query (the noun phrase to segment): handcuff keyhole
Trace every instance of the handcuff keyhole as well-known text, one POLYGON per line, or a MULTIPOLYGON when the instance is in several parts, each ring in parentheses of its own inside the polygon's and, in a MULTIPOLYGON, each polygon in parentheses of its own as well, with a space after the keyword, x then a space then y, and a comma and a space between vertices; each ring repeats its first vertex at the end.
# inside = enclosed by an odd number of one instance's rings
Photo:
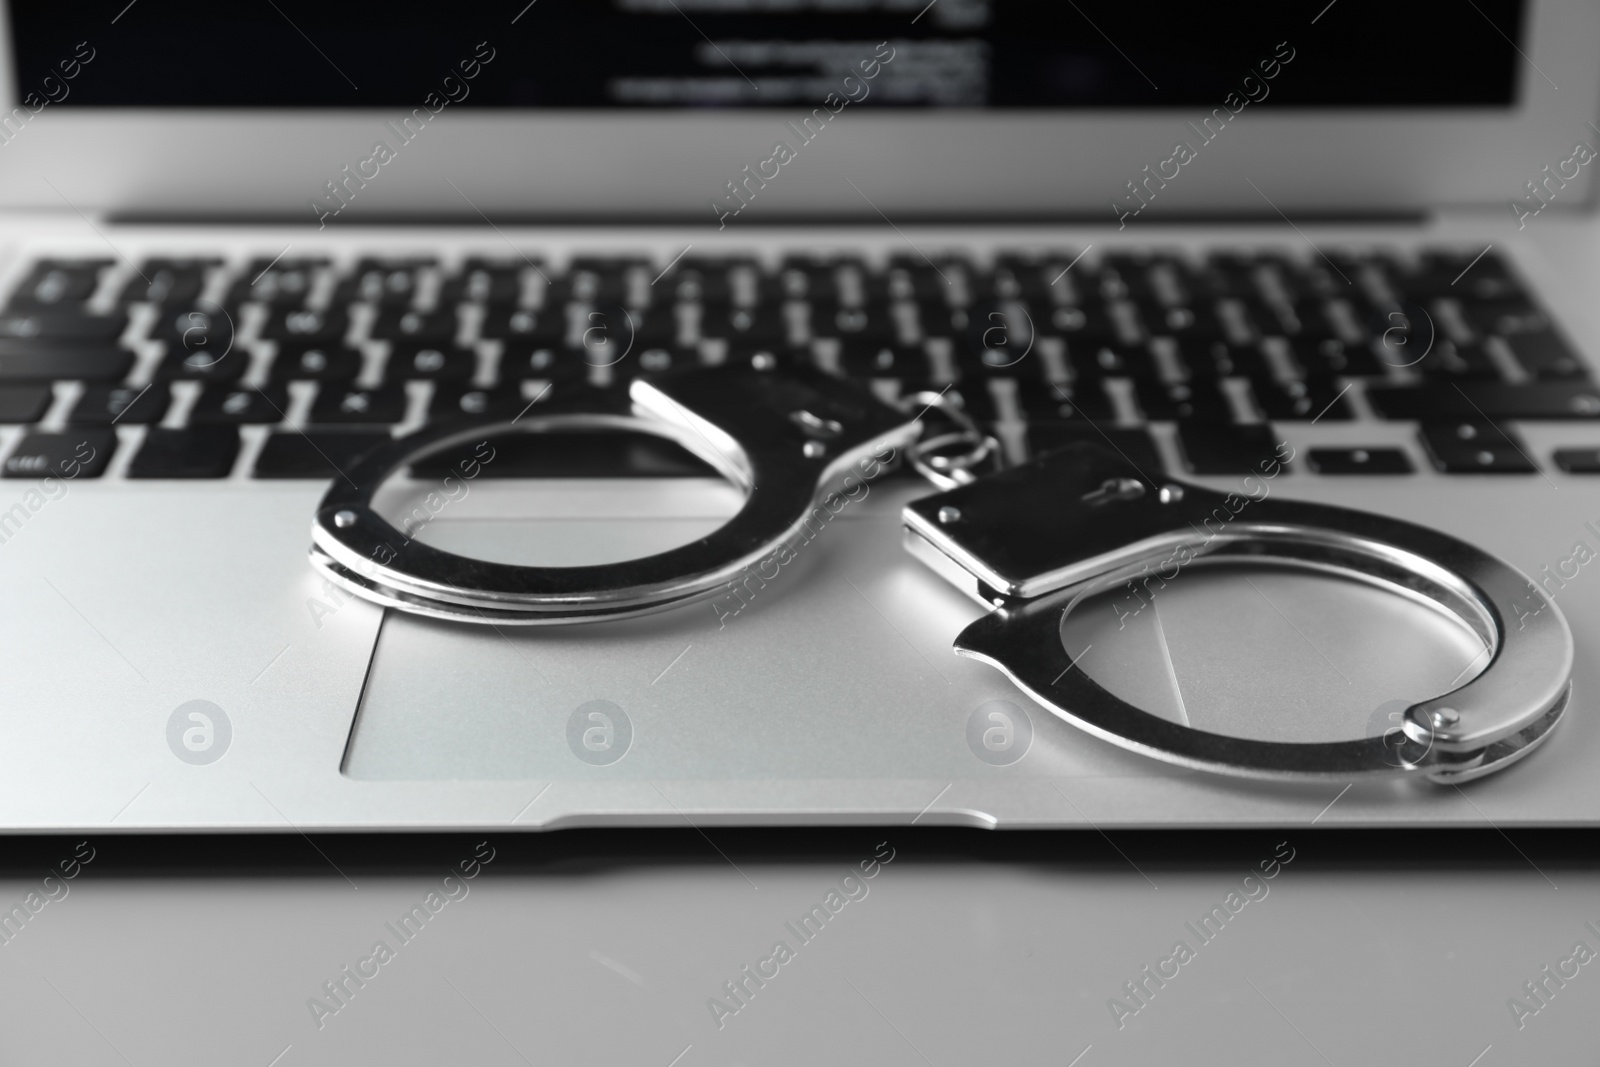
POLYGON ((1097 506, 1116 501, 1128 501, 1141 498, 1145 493, 1145 486, 1140 480, 1132 478, 1113 478, 1105 480, 1099 488, 1083 495, 1080 500, 1091 506, 1097 506))

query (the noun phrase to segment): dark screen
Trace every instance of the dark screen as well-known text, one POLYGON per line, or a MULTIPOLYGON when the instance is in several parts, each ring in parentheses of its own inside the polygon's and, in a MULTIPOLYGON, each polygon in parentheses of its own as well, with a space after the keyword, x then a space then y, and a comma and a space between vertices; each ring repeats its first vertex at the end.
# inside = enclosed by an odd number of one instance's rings
POLYGON ((65 106, 282 107, 417 107, 431 92, 466 107, 569 108, 699 108, 811 106, 835 91, 866 107, 1113 108, 1218 106, 1230 92, 1251 93, 1266 107, 1482 107, 1514 104, 1524 12, 1522 0, 1477 0, 1441 11, 1433 5, 1351 0, 1214 4, 1128 0, 731 0, 520 0, 491 4, 281 0, 142 0, 79 4, 15 0, 10 4, 20 97, 32 92, 65 106), (865 63, 876 72, 864 89, 840 88, 865 63), (1266 69, 1276 71, 1266 89, 1251 89, 1243 80, 1266 69))

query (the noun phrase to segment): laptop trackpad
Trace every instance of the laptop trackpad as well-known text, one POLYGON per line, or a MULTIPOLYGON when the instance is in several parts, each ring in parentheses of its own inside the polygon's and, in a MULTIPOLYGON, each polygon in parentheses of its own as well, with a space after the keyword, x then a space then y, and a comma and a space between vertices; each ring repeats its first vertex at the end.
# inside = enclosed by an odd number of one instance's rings
MULTIPOLYGON (((845 514, 724 625, 706 602, 635 619, 583 625, 499 628, 387 612, 343 769, 352 777, 374 779, 817 779, 962 776, 977 773, 965 738, 971 712, 996 699, 1028 705, 997 670, 950 654, 949 640, 983 611, 908 556, 899 545, 898 508, 886 497, 881 507, 845 514)), ((1080 604, 1061 631, 1064 650, 1100 683, 1136 706, 1207 731, 1282 741, 1332 741, 1386 734, 1409 703, 1447 691, 1481 670, 1487 658, 1475 635, 1435 610, 1353 581, 1278 570, 1224 568, 1186 571, 1173 581, 1080 604)), ((576 565, 647 555, 704 535, 738 510, 739 493, 710 479, 559 484, 517 501, 470 498, 483 512, 442 515, 422 532, 427 541, 450 550, 513 562, 576 565)), ((1035 740, 1026 766, 1037 774, 1161 775, 1173 769, 1112 749, 1031 705, 1035 740)))
MULTIPOLYGON (((776 575, 741 583, 748 596, 731 612, 724 597, 642 617, 591 624, 518 627, 435 621, 389 610, 380 632, 343 768, 348 777, 373 780, 712 781, 769 782, 938 777, 943 781, 992 765, 974 758, 966 728, 973 711, 994 700, 1025 701, 997 670, 952 654, 950 639, 983 610, 907 554, 900 544, 900 507, 921 485, 883 486, 796 546, 776 575)), ((527 553, 536 539, 541 563, 599 562, 663 549, 705 532, 737 510, 739 494, 710 480, 637 481, 550 486, 540 508, 516 511, 508 501, 475 518, 443 514, 428 533, 433 543, 491 555, 527 553)), ((1035 717, 1031 771, 1065 775, 1117 758, 1064 723, 1041 714, 1035 717)), ((1129 756, 1134 774, 1163 774, 1166 770, 1129 756)))

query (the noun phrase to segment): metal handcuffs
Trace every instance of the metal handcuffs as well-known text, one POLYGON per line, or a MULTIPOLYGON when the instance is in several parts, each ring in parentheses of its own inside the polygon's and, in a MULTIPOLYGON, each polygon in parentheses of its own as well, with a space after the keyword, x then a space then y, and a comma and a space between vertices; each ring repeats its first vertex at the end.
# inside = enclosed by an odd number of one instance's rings
POLYGON ((904 507, 904 544, 912 554, 992 610, 957 635, 955 652, 994 665, 1044 708, 1098 737, 1143 754, 1187 767, 1258 778, 1292 779, 1419 774, 1437 781, 1463 781, 1509 765, 1547 738, 1567 706, 1574 655, 1571 631, 1553 600, 1516 568, 1466 542, 1426 527, 1352 509, 1273 498, 1256 501, 1235 517, 1223 493, 1174 479, 1151 479, 1113 449, 1074 444, 1013 468, 977 477, 973 461, 995 447, 956 413, 960 431, 919 443, 923 418, 891 407, 859 387, 816 371, 763 371, 727 365, 631 382, 631 410, 580 411, 539 403, 536 413, 506 423, 425 429, 366 454, 327 490, 313 520, 312 563, 333 582, 377 604, 437 618, 496 624, 564 624, 622 618, 665 610, 711 596, 797 534, 815 507, 837 494, 858 466, 895 448, 944 490, 904 507), (1444 611, 1474 631, 1490 651, 1486 669, 1450 693, 1412 705, 1390 736, 1328 743, 1271 742, 1215 734, 1169 721, 1122 701, 1089 678, 1067 655, 1059 632, 1066 617, 1081 601, 1177 558, 1185 567, 1231 563, 1289 567, 1351 578, 1444 611), (380 484, 414 463, 488 436, 622 428, 670 438, 708 464, 747 494, 742 509, 719 530, 682 547, 623 563, 570 567, 521 566, 470 559, 410 540, 371 507, 380 484), (963 436, 977 447, 963 459, 930 449, 963 436), (1220 507, 1232 521, 1207 528, 1220 507))

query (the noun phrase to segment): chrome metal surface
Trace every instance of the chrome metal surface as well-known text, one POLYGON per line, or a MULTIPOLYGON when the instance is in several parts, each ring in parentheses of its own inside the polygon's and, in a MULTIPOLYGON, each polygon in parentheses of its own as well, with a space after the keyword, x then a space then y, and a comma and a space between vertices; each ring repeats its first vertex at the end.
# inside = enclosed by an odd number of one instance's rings
POLYGON ((1367 775, 1420 774, 1441 781, 1465 780, 1521 757, 1546 737, 1567 705, 1574 660, 1572 633, 1552 598, 1520 571, 1475 546, 1430 528, 1348 508, 1270 498, 1270 484, 1294 452, 1288 445, 1231 493, 1163 480, 1145 489, 1145 477, 1131 462, 1098 445, 1073 445, 981 482, 916 501, 903 511, 909 550, 995 610, 960 632, 955 651, 995 665, 1041 705, 1095 735, 1143 754, 1197 769, 1262 778, 1344 778, 1367 775), (1488 649, 1489 664, 1480 674, 1446 694, 1411 705, 1404 714, 1404 740, 1379 737, 1324 743, 1265 741, 1202 731, 1143 711, 1100 687, 1066 652, 1059 634, 1064 620, 1086 598, 1124 586, 1137 598, 1140 583, 1175 581, 1188 568, 1233 563, 1304 569, 1348 577, 1449 612, 1476 633, 1488 649))
POLYGON ((948 489, 970 484, 989 470, 997 469, 1001 458, 1001 448, 997 438, 983 431, 966 411, 951 399, 947 390, 933 391, 915 392, 902 400, 902 407, 907 411, 918 410, 918 419, 935 410, 955 424, 955 431, 926 435, 908 450, 908 457, 914 469, 939 488, 948 489))
POLYGON ((815 371, 774 374, 733 367, 717 367, 681 373, 657 381, 635 380, 630 387, 631 410, 606 411, 590 397, 571 407, 548 407, 510 421, 471 427, 446 426, 422 430, 369 454, 331 485, 313 519, 313 565, 336 584, 374 603, 426 616, 487 624, 541 625, 606 620, 660 611, 715 594, 813 523, 815 509, 855 498, 916 439, 921 423, 881 403, 864 390, 815 371), (373 508, 374 495, 388 478, 422 460, 477 441, 473 454, 487 462, 494 456, 493 441, 502 436, 599 429, 635 430, 674 440, 747 494, 744 505, 723 527, 689 544, 639 559, 591 566, 526 566, 476 559, 434 548, 400 530, 373 508))

